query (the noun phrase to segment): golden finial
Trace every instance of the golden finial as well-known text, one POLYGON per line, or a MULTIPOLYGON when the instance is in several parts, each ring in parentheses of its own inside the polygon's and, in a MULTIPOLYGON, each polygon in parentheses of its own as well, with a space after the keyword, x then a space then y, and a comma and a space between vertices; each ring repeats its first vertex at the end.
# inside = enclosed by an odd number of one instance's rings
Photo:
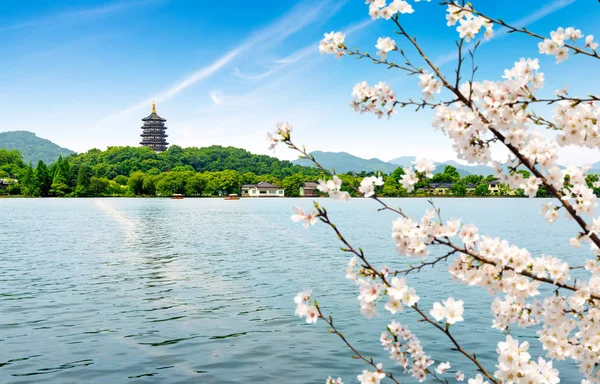
POLYGON ((155 101, 153 98, 152 105, 152 113, 156 113, 155 102, 155 101))

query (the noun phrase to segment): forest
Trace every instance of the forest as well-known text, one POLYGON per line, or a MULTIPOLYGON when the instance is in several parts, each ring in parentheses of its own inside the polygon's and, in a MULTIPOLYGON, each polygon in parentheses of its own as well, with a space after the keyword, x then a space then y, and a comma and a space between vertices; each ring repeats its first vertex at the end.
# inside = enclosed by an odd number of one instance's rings
MULTIPOLYGON (((307 181, 316 181, 324 175, 317 168, 301 166, 266 155, 256 155, 239 148, 215 146, 203 148, 183 148, 172 145, 166 152, 157 153, 146 147, 110 147, 104 151, 93 149, 85 153, 60 157, 50 165, 41 160, 36 164, 26 164, 18 150, 0 149, 0 178, 6 181, 6 188, 0 192, 9 195, 49 197, 121 196, 170 196, 175 193, 187 196, 206 197, 239 193, 243 184, 255 184, 263 180, 284 188, 287 197, 298 197, 300 186, 307 181)), ((473 195, 486 196, 490 194, 487 183, 494 180, 494 176, 470 175, 462 178, 453 166, 447 165, 443 171, 417 185, 415 191, 410 194, 397 182, 404 172, 401 166, 388 174, 383 174, 385 184, 376 191, 380 196, 400 197, 426 194, 418 188, 437 182, 453 183, 449 193, 453 196, 468 196, 467 185, 476 185, 473 195)), ((375 174, 363 172, 340 174, 344 189, 354 196, 362 178, 375 174)), ((537 196, 544 197, 548 193, 541 187, 537 196)), ((598 179, 598 175, 590 175, 590 184, 598 179)), ((519 171, 528 179, 529 172, 519 171)), ((516 196, 523 196, 522 191, 516 190, 516 196)))

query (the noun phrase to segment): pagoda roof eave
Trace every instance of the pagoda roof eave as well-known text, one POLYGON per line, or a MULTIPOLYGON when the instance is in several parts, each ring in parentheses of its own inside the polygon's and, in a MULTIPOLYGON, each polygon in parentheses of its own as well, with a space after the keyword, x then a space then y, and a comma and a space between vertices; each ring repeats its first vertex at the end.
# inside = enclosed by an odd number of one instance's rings
POLYGON ((155 113, 151 113, 150 115, 146 117, 141 119, 143 121, 149 121, 153 120, 164 121, 162 122, 167 121, 167 120, 161 117, 157 114, 155 113))

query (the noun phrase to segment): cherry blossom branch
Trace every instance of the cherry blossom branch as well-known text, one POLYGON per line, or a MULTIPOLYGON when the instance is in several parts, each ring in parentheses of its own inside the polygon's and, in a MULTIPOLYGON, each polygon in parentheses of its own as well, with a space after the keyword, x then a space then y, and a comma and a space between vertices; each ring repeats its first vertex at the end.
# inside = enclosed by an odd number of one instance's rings
MULTIPOLYGON (((452 5, 459 11, 466 11, 474 14, 480 16, 489 22, 502 26, 508 29, 508 33, 522 33, 541 40, 546 40, 548 38, 528 30, 524 27, 520 27, 520 28, 512 26, 499 19, 495 19, 484 14, 476 10, 462 6, 460 6, 449 0, 446 0, 441 3, 441 5, 452 5)), ((594 49, 590 52, 584 50, 576 46, 570 44, 564 43, 564 46, 571 49, 577 53, 600 59, 600 55, 594 49)))
MULTIPOLYGON (((317 209, 318 213, 317 217, 324 223, 330 226, 334 231, 339 239, 345 246, 341 251, 353 253, 356 256, 363 262, 365 267, 369 270, 372 275, 378 277, 386 287, 391 287, 390 283, 383 272, 376 270, 367 260, 362 249, 355 249, 345 238, 334 223, 330 219, 326 210, 322 208, 315 201, 315 208, 317 209)), ((441 325, 436 321, 432 319, 423 311, 419 308, 417 304, 415 304, 409 308, 412 308, 421 316, 422 320, 431 324, 445 334, 452 343, 456 350, 473 362, 477 366, 478 370, 494 383, 499 383, 485 369, 477 359, 476 355, 464 350, 450 332, 449 327, 445 327, 441 325)))
POLYGON ((600 101, 600 98, 594 95, 588 95, 588 98, 582 98, 568 97, 560 96, 554 99, 538 99, 531 95, 530 94, 530 99, 524 100, 520 100, 505 104, 503 105, 512 106, 520 104, 525 104, 525 105, 533 103, 546 103, 549 105, 562 101, 572 101, 574 106, 581 103, 593 102, 600 101))
MULTIPOLYGON (((318 313, 318 317, 322 319, 330 328, 329 332, 334 334, 338 336, 344 343, 354 354, 353 358, 362 360, 377 370, 379 370, 376 364, 371 357, 367 358, 360 353, 333 324, 333 320, 332 316, 325 316, 322 312, 320 308, 316 302, 315 305, 318 313)), ((380 371, 383 373, 391 380, 396 383, 401 384, 398 380, 394 378, 393 374, 390 372, 380 371)))
POLYGON ((554 187, 526 156, 525 156, 512 144, 507 141, 505 136, 491 125, 491 124, 474 105, 473 101, 465 97, 460 90, 451 85, 442 74, 438 67, 434 65, 421 48, 414 38, 410 37, 400 23, 397 15, 391 19, 399 29, 399 34, 404 36, 409 41, 438 77, 446 89, 450 90, 461 101, 472 110, 477 113, 482 122, 488 125, 490 132, 502 142, 532 174, 536 176, 553 196, 557 198, 586 234, 595 245, 600 249, 600 238, 593 232, 588 229, 588 225, 582 217, 578 215, 575 209, 568 200, 564 199, 562 193, 554 187))
POLYGON ((419 264, 414 266, 410 266, 410 268, 403 270, 397 270, 390 273, 395 276, 399 274, 404 274, 406 275, 414 271, 420 272, 423 267, 429 266, 434 267, 438 263, 442 261, 446 261, 449 257, 461 251, 457 250, 457 249, 453 249, 444 255, 439 257, 434 260, 430 262, 423 262, 419 264))
POLYGON ((407 72, 411 75, 414 74, 418 74, 422 71, 415 67, 405 67, 389 61, 386 59, 379 59, 371 55, 367 52, 360 52, 357 47, 353 50, 344 47, 343 50, 350 56, 355 56, 359 59, 367 58, 372 60, 376 64, 380 64, 388 66, 388 69, 393 68, 401 69, 407 72))
MULTIPOLYGON (((499 266, 504 270, 508 270, 513 271, 518 274, 534 280, 546 283, 553 285, 559 288, 566 289, 575 292, 579 290, 580 288, 576 286, 563 283, 557 282, 549 278, 538 276, 526 270, 517 271, 512 266, 499 266)), ((465 247, 458 247, 450 241, 443 240, 436 238, 433 243, 441 244, 451 248, 457 252, 465 254, 482 263, 489 264, 489 265, 498 266, 496 262, 489 260, 474 252, 469 250, 465 247)), ((592 294, 589 297, 595 300, 600 300, 600 296, 592 294)))
MULTIPOLYGON (((335 173, 326 168, 319 163, 312 154, 308 153, 304 147, 300 148, 294 144, 288 135, 283 142, 290 148, 295 150, 300 153, 301 153, 301 157, 305 158, 309 160, 325 173, 331 176, 335 175, 335 173)), ((384 202, 375 194, 374 194, 368 198, 370 198, 378 202, 382 206, 381 210, 389 210, 398 214, 403 217, 407 217, 400 208, 394 208, 390 206, 384 202)), ((363 195, 358 189, 352 186, 348 186, 351 188, 358 194, 363 195)))

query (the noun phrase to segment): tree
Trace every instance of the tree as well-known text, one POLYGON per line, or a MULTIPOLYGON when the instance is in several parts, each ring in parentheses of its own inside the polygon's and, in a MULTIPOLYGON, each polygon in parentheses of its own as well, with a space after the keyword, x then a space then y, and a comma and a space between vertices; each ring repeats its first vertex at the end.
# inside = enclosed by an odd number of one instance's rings
POLYGON ((39 160, 35 170, 35 177, 39 186, 40 190, 40 196, 49 196, 50 191, 52 187, 52 179, 50 175, 49 171, 45 163, 41 160, 39 160))
POLYGON ((91 168, 87 164, 83 164, 78 167, 77 185, 76 186, 75 194, 79 196, 85 196, 89 193, 91 174, 91 168))
POLYGON ((185 187, 185 194, 188 196, 201 196, 207 184, 207 181, 205 176, 199 173, 197 173, 192 176, 188 178, 185 187))
POLYGON ((21 184, 21 191, 23 195, 30 196, 40 196, 41 190, 40 192, 40 187, 37 179, 35 175, 31 164, 31 162, 27 168, 21 184))
POLYGON ((478 184, 484 179, 483 176, 479 175, 472 174, 464 177, 462 180, 465 184, 472 184, 476 185, 478 184))
POLYGON ((123 175, 117 175, 113 180, 118 184, 123 186, 127 185, 128 181, 128 177, 127 177, 123 175))
POLYGON ((50 193, 56 196, 63 196, 69 193, 69 187, 67 183, 67 180, 63 173, 64 172, 62 167, 57 167, 55 176, 54 176, 50 193))
POLYGON ((475 189, 475 194, 478 196, 488 196, 489 194, 489 185, 486 183, 480 183, 475 189))
POLYGON ((435 174, 432 179, 433 182, 448 182, 446 183, 456 182, 460 179, 460 175, 455 167, 450 165, 446 165, 444 171, 441 173, 435 174))
POLYGON ((467 192, 467 190, 466 185, 462 182, 458 182, 453 184, 451 188, 450 187, 453 196, 461 197, 466 196, 467 192))
POLYGON ((105 177, 98 177, 92 176, 90 180, 90 184, 89 189, 90 193, 96 196, 100 196, 104 195, 107 191, 109 186, 109 180, 105 177))
POLYGON ((143 172, 139 171, 136 171, 130 176, 127 184, 131 189, 135 195, 142 195, 144 192, 144 180, 145 176, 143 172))
POLYGON ((289 197, 298 197, 299 195, 300 188, 304 182, 304 177, 300 174, 295 174, 290 176, 285 177, 282 181, 282 186, 285 190, 285 195, 289 197))

